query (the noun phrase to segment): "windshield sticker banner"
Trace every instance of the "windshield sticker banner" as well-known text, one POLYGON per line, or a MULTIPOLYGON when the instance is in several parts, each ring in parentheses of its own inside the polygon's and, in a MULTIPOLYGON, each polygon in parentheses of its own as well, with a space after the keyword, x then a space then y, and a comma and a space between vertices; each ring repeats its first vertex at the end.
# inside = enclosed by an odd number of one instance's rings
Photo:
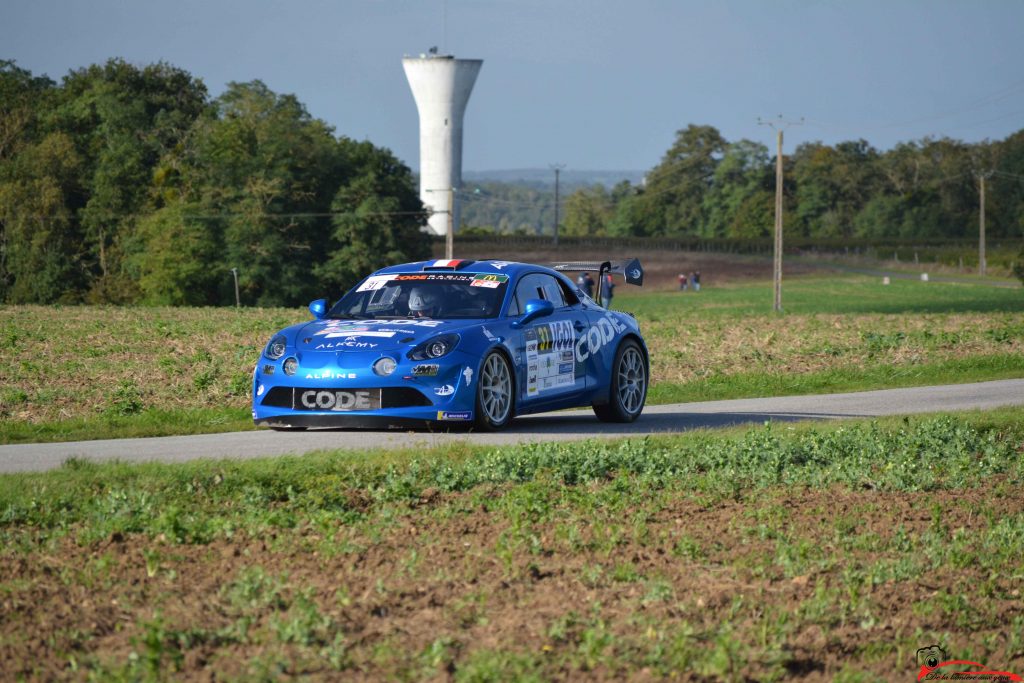
POLYGON ((571 322, 564 320, 548 323, 527 329, 525 333, 527 365, 527 396, 533 396, 548 391, 572 387, 575 383, 575 364, 571 359, 572 350, 576 342, 575 331, 571 322))
POLYGON ((396 282, 424 281, 427 282, 445 282, 466 284, 471 282, 475 276, 473 274, 455 273, 419 273, 415 274, 404 274, 393 276, 396 282))

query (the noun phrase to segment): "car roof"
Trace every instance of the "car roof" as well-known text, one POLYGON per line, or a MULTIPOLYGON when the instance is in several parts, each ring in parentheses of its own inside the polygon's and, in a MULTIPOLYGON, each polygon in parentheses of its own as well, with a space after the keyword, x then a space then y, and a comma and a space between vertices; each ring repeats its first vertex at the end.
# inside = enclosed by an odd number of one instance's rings
POLYGON ((421 272, 425 270, 431 272, 503 273, 512 276, 517 276, 523 272, 530 272, 542 271, 556 276, 560 273, 547 267, 534 264, 507 261, 499 259, 482 259, 478 260, 466 259, 431 259, 431 260, 395 265, 380 269, 374 274, 421 272))

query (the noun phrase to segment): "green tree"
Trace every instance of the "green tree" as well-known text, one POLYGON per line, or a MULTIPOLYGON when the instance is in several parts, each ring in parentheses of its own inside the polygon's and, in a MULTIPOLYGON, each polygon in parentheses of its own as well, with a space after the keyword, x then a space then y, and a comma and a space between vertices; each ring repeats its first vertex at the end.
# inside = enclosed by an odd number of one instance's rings
POLYGON ((713 126, 699 126, 691 124, 685 129, 678 131, 675 142, 655 168, 648 174, 646 186, 640 197, 637 218, 644 223, 640 228, 643 235, 697 235, 702 233, 704 221, 703 210, 704 199, 712 185, 716 168, 726 149, 726 141, 713 126))
POLYGON ((49 120, 49 125, 71 135, 82 160, 81 196, 74 199, 84 238, 91 301, 128 302, 137 295, 137 288, 125 268, 125 245, 132 240, 140 215, 145 212, 153 171, 160 158, 176 145, 207 106, 206 86, 186 72, 162 62, 140 68, 119 59, 111 59, 105 63, 73 71, 63 81, 59 103, 49 120))
POLYGON ((50 133, 38 143, 25 146, 13 159, 3 164, 0 182, 0 221, 3 225, 2 249, 4 257, 5 299, 11 303, 47 303, 76 300, 83 284, 80 266, 81 252, 81 239, 68 204, 68 195, 74 192, 81 160, 68 136, 62 133, 50 133))
POLYGON ((423 206, 416 193, 411 171, 388 151, 377 148, 366 142, 344 141, 350 166, 350 178, 338 191, 331 206, 335 214, 328 258, 316 266, 315 272, 323 294, 336 295, 346 291, 365 275, 386 265, 428 259, 431 253, 430 237, 420 229, 426 218, 423 206))
POLYGON ((142 293, 141 302, 152 305, 209 305, 218 301, 218 290, 228 275, 225 266, 220 263, 221 246, 217 238, 217 233, 201 215, 201 207, 179 200, 148 215, 140 221, 136 237, 142 244, 129 259, 142 293))
POLYGON ((605 188, 601 184, 588 189, 582 188, 569 195, 565 201, 563 226, 561 226, 562 234, 569 236, 594 236, 607 234, 607 225, 610 218, 612 209, 611 198, 605 188))
MULTIPOLYGON (((723 157, 714 170, 712 185, 704 197, 703 211, 706 218, 701 235, 708 237, 719 237, 726 236, 745 237, 758 236, 765 227, 758 211, 753 210, 762 203, 762 196, 772 185, 773 171, 769 161, 767 146, 748 140, 740 140, 727 146, 723 157)), ((768 229, 773 225, 769 222, 768 229)))

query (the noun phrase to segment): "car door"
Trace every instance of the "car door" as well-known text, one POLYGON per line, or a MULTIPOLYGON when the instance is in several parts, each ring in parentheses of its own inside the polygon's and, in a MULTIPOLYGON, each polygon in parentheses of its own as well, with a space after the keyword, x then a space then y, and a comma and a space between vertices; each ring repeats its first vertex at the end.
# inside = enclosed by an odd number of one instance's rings
POLYGON ((520 376, 519 387, 520 400, 532 407, 563 403, 584 392, 588 373, 584 365, 575 361, 575 343, 587 333, 587 319, 577 298, 553 276, 543 273, 530 273, 519 279, 509 311, 510 316, 516 317, 525 309, 527 300, 536 299, 550 301, 555 309, 551 315, 533 321, 520 330, 517 345, 524 372, 520 376))

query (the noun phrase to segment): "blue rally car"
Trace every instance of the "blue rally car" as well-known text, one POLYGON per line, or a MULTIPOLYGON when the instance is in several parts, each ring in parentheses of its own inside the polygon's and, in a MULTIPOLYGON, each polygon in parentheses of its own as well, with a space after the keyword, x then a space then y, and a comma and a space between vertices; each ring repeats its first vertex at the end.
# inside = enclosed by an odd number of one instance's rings
POLYGON ((632 422, 643 412, 649 381, 649 356, 636 320, 628 314, 604 309, 561 272, 597 270, 599 284, 611 273, 622 275, 628 283, 642 285, 644 271, 636 259, 623 264, 583 262, 565 263, 548 267, 495 260, 437 260, 386 267, 364 279, 328 310, 326 299, 312 302, 309 308, 316 319, 280 330, 268 343, 254 371, 252 404, 254 423, 282 430, 321 427, 453 426, 462 422, 484 430, 501 430, 517 415, 589 405, 603 422, 632 422))

